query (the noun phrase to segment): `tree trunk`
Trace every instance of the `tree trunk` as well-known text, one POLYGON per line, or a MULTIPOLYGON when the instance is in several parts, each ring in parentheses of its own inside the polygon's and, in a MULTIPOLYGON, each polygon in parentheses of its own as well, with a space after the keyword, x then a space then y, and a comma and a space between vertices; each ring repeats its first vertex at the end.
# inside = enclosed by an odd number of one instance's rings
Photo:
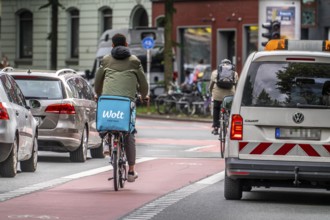
POLYGON ((58 30, 58 3, 57 1, 53 1, 53 4, 51 5, 52 15, 52 19, 51 17, 52 22, 51 27, 51 64, 50 69, 52 70, 56 70, 57 68, 57 48, 58 30))
POLYGON ((167 91, 169 90, 170 82, 172 81, 173 73, 173 63, 172 42, 172 29, 173 15, 175 11, 173 4, 174 0, 166 0, 165 3, 165 38, 164 59, 164 71, 165 69, 164 76, 165 90, 167 91))

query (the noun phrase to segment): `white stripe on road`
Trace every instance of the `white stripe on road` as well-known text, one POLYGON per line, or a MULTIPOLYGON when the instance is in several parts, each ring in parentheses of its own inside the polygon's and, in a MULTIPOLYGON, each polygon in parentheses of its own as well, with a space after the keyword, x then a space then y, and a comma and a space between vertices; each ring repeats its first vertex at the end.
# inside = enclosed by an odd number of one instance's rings
POLYGON ((149 220, 151 219, 163 211, 163 210, 172 205, 192 194, 210 185, 223 180, 224 178, 224 171, 213 175, 209 177, 175 191, 157 199, 154 201, 136 210, 130 214, 122 218, 122 220, 139 220, 137 219, 149 220))
POLYGON ((205 145, 207 146, 203 146, 187 149, 189 150, 184 150, 187 152, 196 151, 202 149, 213 147, 216 145, 205 145))
MULTIPOLYGON (((0 202, 1 202, 20 196, 31 193, 37 191, 56 186, 70 181, 76 179, 93 175, 111 170, 112 170, 112 166, 108 165, 108 166, 98 168, 71 175, 44 182, 21 188, 15 190, 0 194, 0 202)), ((136 163, 139 163, 148 161, 156 159, 157 158, 141 158, 136 160, 136 163)))

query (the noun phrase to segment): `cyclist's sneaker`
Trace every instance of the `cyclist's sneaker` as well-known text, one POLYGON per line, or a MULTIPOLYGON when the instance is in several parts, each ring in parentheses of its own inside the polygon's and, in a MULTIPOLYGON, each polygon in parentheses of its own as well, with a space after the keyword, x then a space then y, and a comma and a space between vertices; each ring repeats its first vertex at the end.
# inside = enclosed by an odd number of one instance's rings
POLYGON ((219 130, 218 132, 219 129, 216 127, 214 127, 213 131, 212 129, 212 134, 217 135, 219 134, 219 130))
POLYGON ((137 179, 138 178, 138 174, 135 170, 134 172, 128 172, 128 176, 127 181, 130 182, 134 182, 136 178, 137 179))

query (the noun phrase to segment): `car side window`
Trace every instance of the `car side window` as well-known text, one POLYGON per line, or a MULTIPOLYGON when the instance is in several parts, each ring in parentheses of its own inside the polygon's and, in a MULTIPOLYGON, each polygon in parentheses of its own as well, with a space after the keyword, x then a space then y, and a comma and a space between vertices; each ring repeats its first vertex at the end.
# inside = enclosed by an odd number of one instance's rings
POLYGON ((94 96, 93 90, 92 89, 89 84, 85 81, 87 80, 81 79, 80 79, 82 83, 83 87, 83 92, 84 98, 88 100, 92 100, 94 96))
POLYGON ((26 105, 24 96, 16 83, 13 78, 9 76, 4 75, 2 76, 1 77, 1 81, 8 97, 9 101, 19 105, 24 106, 26 105))
POLYGON ((72 92, 73 98, 79 98, 79 93, 78 88, 74 85, 76 84, 75 82, 75 78, 70 78, 67 82, 67 83, 69 86, 72 92))

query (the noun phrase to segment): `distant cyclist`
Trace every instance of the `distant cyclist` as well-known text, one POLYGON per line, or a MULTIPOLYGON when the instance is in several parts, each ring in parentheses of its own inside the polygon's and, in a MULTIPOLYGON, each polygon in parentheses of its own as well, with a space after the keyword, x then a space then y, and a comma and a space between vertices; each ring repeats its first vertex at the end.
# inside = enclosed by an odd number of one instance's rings
MULTIPOLYGON (((131 101, 135 101, 136 94, 139 93, 142 99, 148 99, 148 84, 140 60, 135 56, 131 54, 125 36, 121 34, 115 34, 112 38, 113 48, 110 55, 104 56, 101 62, 101 65, 96 74, 95 79, 95 91, 98 97, 102 95, 121 96, 127 97, 131 99, 131 101)), ((128 172, 128 182, 134 182, 138 175, 135 169, 136 153, 135 138, 134 133, 130 133, 125 138, 125 149, 129 167, 128 172)))
POLYGON ((224 97, 230 95, 234 95, 235 93, 235 86, 237 82, 238 78, 238 76, 237 72, 233 70, 233 79, 231 79, 234 86, 230 88, 220 87, 218 82, 221 77, 217 74, 221 74, 221 68, 225 69, 231 65, 232 67, 231 61, 227 59, 223 59, 217 70, 212 71, 209 87, 209 91, 212 96, 213 102, 213 121, 212 128, 213 126, 212 134, 217 135, 219 134, 220 119, 220 115, 221 105, 224 97))

